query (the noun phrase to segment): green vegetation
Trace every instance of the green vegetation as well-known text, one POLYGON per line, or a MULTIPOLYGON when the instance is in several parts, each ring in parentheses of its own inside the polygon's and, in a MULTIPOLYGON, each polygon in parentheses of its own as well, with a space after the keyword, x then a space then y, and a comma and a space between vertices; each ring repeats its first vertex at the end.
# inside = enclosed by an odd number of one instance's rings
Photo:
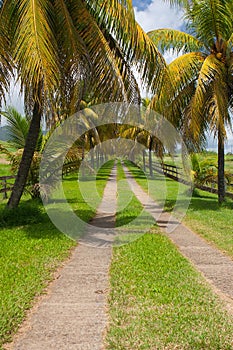
POLYGON ((164 59, 148 36, 138 24, 135 19, 132 1, 118 1, 108 0, 100 3, 99 1, 91 2, 87 0, 76 3, 71 6, 70 1, 64 0, 57 2, 40 1, 32 6, 25 6, 24 0, 16 5, 15 1, 7 0, 0 4, 0 22, 4 24, 4 33, 8 33, 2 40, 0 50, 0 62, 2 66, 0 84, 1 96, 8 90, 13 73, 15 78, 20 78, 26 108, 32 117, 20 165, 18 170, 19 174, 7 205, 12 209, 18 206, 22 194, 26 183, 30 166, 37 143, 43 113, 49 126, 54 127, 58 121, 64 121, 79 110, 80 100, 87 96, 92 98, 95 104, 111 101, 133 101, 139 104, 140 98, 140 91, 132 69, 132 63, 136 63, 137 70, 141 73, 141 79, 151 90, 156 90, 161 78, 165 63, 164 59))
MULTIPOLYGON (((217 195, 212 194, 199 190, 195 189, 188 209, 185 218, 183 219, 184 223, 210 242, 214 243, 217 247, 225 252, 233 258, 233 239, 232 235, 233 219, 232 213, 233 205, 232 200, 228 199, 220 206, 217 200, 217 195)), ((178 187, 179 185, 184 197, 181 196, 181 201, 187 199, 186 196, 187 187, 184 185, 170 179, 157 176, 153 180, 147 180, 143 172, 138 168, 127 162, 127 165, 139 184, 147 191, 148 181, 151 189, 150 194, 153 199, 159 203, 163 204, 163 196, 166 199, 164 208, 168 211, 171 211, 176 203, 178 187), (166 196, 164 193, 166 190, 166 196)), ((182 208, 182 203, 180 205, 182 208)))
MULTIPOLYGON (((23 202, 19 209, 20 213, 23 214, 28 224, 22 226, 18 226, 19 222, 14 227, 14 218, 10 217, 8 223, 12 222, 12 227, 1 229, 0 244, 0 292, 1 296, 0 319, 0 346, 5 342, 11 340, 11 335, 15 332, 25 316, 25 311, 31 307, 35 297, 41 293, 47 284, 52 278, 52 273, 65 258, 69 256, 70 249, 75 245, 75 242, 60 233, 49 221, 44 213, 28 203, 25 206, 23 202)), ((21 217, 20 221, 24 221, 21 217)))
POLYGON ((166 237, 164 237, 157 228, 132 243, 114 249, 113 259, 111 269, 111 292, 109 301, 110 309, 110 326, 107 336, 107 349, 111 350, 152 349, 189 349, 195 350, 200 349, 217 350, 232 349, 232 331, 233 323, 221 308, 219 302, 206 285, 202 278, 182 256, 166 237))
MULTIPOLYGON (((232 349, 233 345, 232 338, 233 321, 222 309, 220 302, 206 284, 201 276, 195 271, 191 265, 178 251, 166 236, 162 234, 158 228, 154 227, 151 231, 132 243, 115 248, 110 272, 111 276, 111 291, 109 299, 110 324, 106 339, 107 349, 111 350, 182 349, 201 349, 217 350, 232 349)), ((130 215, 131 220, 141 212, 141 205, 135 197, 131 195, 131 200, 126 209, 118 212, 117 217, 117 224, 128 224, 130 215)), ((118 170, 118 180, 123 178, 122 170, 118 170)), ((135 174, 137 170, 134 166, 135 174)), ((119 197, 123 194, 119 193, 119 197)))
MULTIPOLYGON (((76 242, 59 232, 50 221, 41 203, 36 200, 29 200, 27 196, 24 196, 20 206, 13 211, 5 208, 5 201, 2 201, 0 208, 0 226, 1 230, 0 241, 0 337, 0 347, 5 342, 11 340, 11 335, 15 332, 22 321, 25 315, 26 310, 30 308, 35 297, 42 293, 43 289, 52 278, 52 273, 70 253, 71 248, 75 246, 76 242)), ((77 177, 70 175, 64 181, 64 186, 67 200, 71 203, 75 211, 83 220, 88 221, 94 215, 94 211, 83 199, 78 186, 77 177)), ((113 162, 108 162, 105 166, 100 169, 97 175, 98 181, 98 190, 101 197, 113 164, 113 162)), ((92 178, 87 178, 86 184, 87 188, 95 180, 92 178)))
POLYGON ((118 199, 117 204, 118 208, 117 213, 117 218, 116 227, 119 227, 123 225, 127 226, 130 222, 140 214, 143 208, 142 204, 140 203, 132 192, 126 179, 125 174, 121 165, 118 162, 117 166, 117 170, 118 192, 118 199))
POLYGON ((11 168, 9 164, 1 164, 0 162, 0 176, 7 176, 12 175, 10 170, 11 168))
POLYGON ((222 1, 211 0, 207 1, 175 1, 182 5, 186 26, 186 31, 170 29, 158 29, 148 33, 155 44, 163 53, 172 48, 179 56, 169 64, 166 77, 160 91, 156 93, 152 100, 151 107, 164 116, 182 133, 183 139, 190 149, 199 149, 204 146, 210 132, 215 135, 218 143, 218 169, 217 174, 219 203, 223 203, 225 194, 224 150, 227 128, 231 127, 231 117, 233 92, 231 87, 232 81, 232 34, 233 30, 232 1, 228 0, 222 1))

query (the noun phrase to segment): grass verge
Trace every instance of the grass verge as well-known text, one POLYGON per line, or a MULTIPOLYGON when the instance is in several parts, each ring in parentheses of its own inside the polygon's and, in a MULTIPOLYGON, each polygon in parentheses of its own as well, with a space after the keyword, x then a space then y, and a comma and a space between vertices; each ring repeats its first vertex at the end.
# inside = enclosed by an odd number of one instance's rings
MULTIPOLYGON (((179 252, 166 236, 162 234, 158 228, 154 227, 151 232, 128 244, 114 248, 113 257, 110 272, 111 293, 109 299, 109 305, 110 323, 106 339, 106 346, 108 350, 135 350, 190 349, 199 350, 203 349, 214 350, 219 349, 224 350, 233 348, 232 332, 233 320, 224 312, 218 299, 206 284, 203 278, 179 252)), ((131 219, 139 214, 141 207, 134 196, 124 210, 117 212, 117 223, 128 224, 128 212, 131 212, 131 219)))
MULTIPOLYGON (((233 221, 232 208, 233 210, 233 204, 232 200, 228 199, 226 201, 223 205, 219 206, 217 196, 200 190, 195 189, 192 196, 191 201, 183 221, 184 223, 211 243, 231 257, 233 258, 233 237, 232 233, 233 221)), ((129 161, 126 164, 141 187, 147 190, 148 186, 148 181, 152 190, 150 194, 153 199, 159 203, 163 204, 164 194, 164 188, 166 188, 165 202, 164 209, 167 211, 172 211, 176 203, 178 206, 177 199, 178 186, 180 186, 184 194, 183 199, 181 195, 180 203, 185 201, 185 194, 187 190, 186 186, 170 179, 166 178, 165 180, 159 176, 155 176, 155 179, 147 180, 143 172, 138 168, 134 166, 129 161)), ((181 203, 180 206, 181 206, 185 203, 181 203)))
MULTIPOLYGON (((13 211, 4 209, 5 202, 1 202, 0 213, 0 226, 1 228, 0 241, 0 349, 5 342, 11 340, 25 316, 26 310, 32 306, 34 298, 43 292, 44 288, 53 277, 53 273, 65 258, 69 256, 71 250, 77 243, 63 234, 51 223, 46 213, 44 208, 40 202, 29 200, 25 197, 22 201, 19 207, 13 211)), ((94 214, 94 210, 84 201, 77 182, 77 177, 70 175, 64 181, 64 186, 67 200, 70 202, 77 214, 81 216, 83 220, 88 221, 94 214)), ((100 169, 97 175, 98 181, 98 190, 101 196, 113 164, 110 162, 104 167, 100 169)), ((89 179, 86 183, 87 188, 94 179, 89 179)))

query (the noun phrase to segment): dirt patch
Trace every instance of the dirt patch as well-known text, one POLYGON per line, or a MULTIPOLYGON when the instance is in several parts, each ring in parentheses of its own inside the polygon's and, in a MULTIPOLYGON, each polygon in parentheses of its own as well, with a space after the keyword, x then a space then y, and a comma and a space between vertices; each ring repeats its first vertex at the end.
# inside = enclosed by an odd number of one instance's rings
POLYGON ((6 158, 2 157, 0 157, 0 164, 10 164, 10 163, 6 158))

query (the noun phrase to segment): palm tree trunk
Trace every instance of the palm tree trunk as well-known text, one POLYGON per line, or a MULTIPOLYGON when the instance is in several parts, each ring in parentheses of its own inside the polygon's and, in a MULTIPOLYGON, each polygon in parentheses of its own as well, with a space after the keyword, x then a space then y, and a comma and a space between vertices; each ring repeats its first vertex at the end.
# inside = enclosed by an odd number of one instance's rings
POLYGON ((225 185, 224 166, 224 142, 221 131, 219 129, 218 134, 218 201, 220 205, 224 200, 225 196, 225 185))
POLYGON ((150 136, 149 151, 149 169, 150 177, 153 177, 153 173, 152 158, 152 147, 153 141, 151 136, 150 136))
POLYGON ((31 122, 28 134, 26 139, 25 146, 20 164, 15 182, 13 188, 11 195, 7 204, 7 207, 11 209, 16 208, 18 205, 24 190, 26 184, 29 171, 32 160, 37 143, 38 138, 40 131, 40 125, 42 113, 40 104, 37 100, 34 105, 32 121, 31 122))
POLYGON ((145 161, 146 154, 145 150, 142 151, 143 161, 143 171, 146 172, 146 159, 145 161))

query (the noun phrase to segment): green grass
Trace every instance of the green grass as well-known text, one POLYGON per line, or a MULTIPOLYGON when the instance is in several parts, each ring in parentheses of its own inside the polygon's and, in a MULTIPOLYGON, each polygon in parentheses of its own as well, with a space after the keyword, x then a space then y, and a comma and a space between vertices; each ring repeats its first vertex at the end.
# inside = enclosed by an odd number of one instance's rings
MULTIPOLYGON (((223 205, 219 206, 218 202, 217 195, 211 194, 210 193, 195 189, 188 209, 186 215, 183 219, 183 222, 188 226, 207 240, 226 253, 233 258, 233 237, 232 233, 233 221, 232 208, 233 210, 233 204, 232 200, 228 199, 226 201, 223 205)), ((171 211, 176 203, 177 198, 178 186, 180 186, 182 195, 179 203, 177 204, 178 208, 185 208, 188 198, 186 195, 187 191, 187 187, 172 180, 167 178, 165 181, 158 176, 155 177, 155 179, 147 181, 142 171, 128 162, 127 165, 132 173, 133 173, 138 183, 147 191, 148 185, 148 181, 152 190, 150 194, 153 199, 162 204, 165 196, 165 204, 164 209, 167 211, 171 211), (166 183, 166 194, 164 194, 164 183, 166 183)))
MULTIPOLYGON (((17 210, 11 211, 4 208, 6 201, 2 202, 0 206, 0 226, 1 230, 0 239, 0 349, 5 342, 10 341, 12 335, 16 332, 18 327, 24 318, 26 310, 32 306, 34 298, 38 295, 42 293, 47 284, 52 278, 53 272, 61 263, 65 259, 69 256, 71 250, 77 243, 57 230, 50 221, 46 213, 44 208, 40 202, 30 200, 25 196, 17 210)), ((76 213, 81 216, 83 220, 88 221, 94 214, 94 210, 84 201, 78 188, 77 177, 70 175, 64 181, 64 186, 67 198, 73 207, 76 213)), ((98 189, 101 196, 113 164, 110 161, 105 168, 101 168, 97 176, 99 178, 98 185, 98 189)), ((87 180, 86 185, 88 186, 90 182, 87 180)))
POLYGON ((167 238, 160 233, 158 229, 154 229, 153 234, 147 234, 130 244, 115 248, 111 268, 111 291, 109 303, 110 315, 110 325, 107 336, 107 349, 112 350, 181 349, 200 350, 233 349, 232 331, 233 323, 222 309, 217 299, 209 289, 198 273, 193 268, 180 254, 167 238))
POLYGON ((127 226, 134 219, 140 214, 143 208, 141 203, 137 200, 135 196, 130 189, 130 188, 126 179, 125 174, 121 165, 118 162, 117 167, 117 177, 118 185, 117 214, 117 218, 116 227, 119 227, 123 225, 127 226))
MULTIPOLYGON (((6 159, 7 161, 7 156, 3 153, 0 150, 0 176, 5 176, 12 175, 11 171, 11 167, 10 164, 2 164, 1 162, 1 158, 6 159)), ((8 143, 4 141, 0 141, 0 145, 1 144, 5 147, 10 151, 13 152, 17 150, 14 148, 8 143)))
MULTIPOLYGON (((109 300, 109 307, 110 323, 106 339, 107 350, 138 350, 187 349, 194 350, 215 349, 224 350, 233 348, 232 331, 233 321, 223 310, 221 304, 200 275, 178 251, 166 236, 162 234, 158 228, 154 227, 151 231, 133 242, 114 249, 110 273, 111 290, 109 300)), ((135 197, 131 195, 131 199, 124 210, 120 210, 117 214, 117 224, 129 224, 129 212, 131 220, 141 212, 141 205, 135 197)), ((123 180, 122 170, 118 170, 118 179, 123 180)), ((122 189, 118 189, 118 202, 120 202, 119 197, 125 195, 120 193, 122 189)))
POLYGON ((131 242, 139 238, 153 226, 154 226, 155 222, 153 218, 149 213, 145 211, 141 203, 132 192, 129 185, 127 180, 125 179, 125 175, 121 165, 118 162, 117 171, 117 177, 118 183, 117 188, 118 192, 117 205, 117 217, 116 226, 118 230, 118 236, 115 243, 119 245, 131 242))
MULTIPOLYGON (((200 162, 205 161, 207 161, 217 166, 218 160, 218 156, 216 152, 206 151, 204 151, 200 153, 196 153, 197 157, 200 162)), ((172 165, 175 165, 182 168, 183 167, 182 162, 180 155, 176 155, 174 159, 170 158, 172 157, 166 156, 164 158, 164 163, 172 165)), ((225 170, 228 171, 233 174, 233 155, 231 154, 225 154, 225 170)))
POLYGON ((0 162, 0 176, 8 176, 12 175, 10 168, 11 170, 11 168, 9 164, 1 164, 0 162))

